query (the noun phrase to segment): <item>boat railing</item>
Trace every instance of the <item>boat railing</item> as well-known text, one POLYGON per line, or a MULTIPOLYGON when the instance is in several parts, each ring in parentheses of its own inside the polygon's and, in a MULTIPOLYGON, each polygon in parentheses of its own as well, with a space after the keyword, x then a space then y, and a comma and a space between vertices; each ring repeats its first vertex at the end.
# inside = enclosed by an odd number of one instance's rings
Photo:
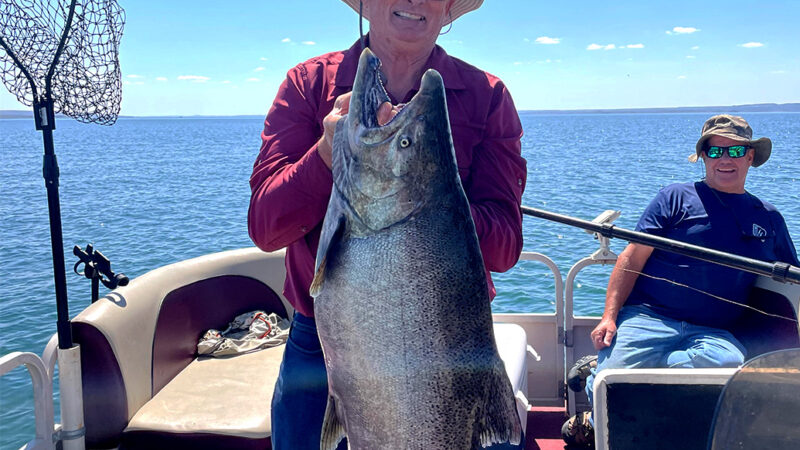
MULTIPOLYGON (((600 242, 600 248, 591 255, 578 261, 572 266, 567 275, 566 282, 564 309, 564 329, 563 342, 565 357, 565 368, 574 363, 580 357, 584 355, 575 355, 575 338, 576 318, 574 315, 574 301, 573 296, 576 277, 581 270, 592 265, 612 265, 616 262, 617 256, 608 246, 608 239, 601 236, 597 238, 600 242)), ((576 414, 576 393, 571 390, 565 388, 568 412, 570 416, 576 414)), ((564 375, 564 383, 566 387, 566 369, 564 375)), ((591 326, 595 325, 593 319, 591 326)))
POLYGON ((563 337, 564 333, 564 279, 562 273, 555 262, 546 255, 536 252, 523 252, 520 257, 520 261, 532 261, 544 264, 552 272, 554 279, 554 294, 555 312, 551 314, 527 314, 522 317, 517 314, 494 314, 495 321, 502 321, 506 320, 520 323, 528 334, 528 354, 538 363, 529 374, 529 400, 537 404, 556 405, 563 405, 564 398, 563 391, 566 382, 565 375, 565 365, 563 337), (535 346, 530 344, 536 342, 535 346))
POLYGON ((34 400, 35 430, 35 437, 23 448, 30 449, 54 449, 54 419, 53 390, 51 374, 42 358, 32 352, 14 352, 0 357, 0 377, 21 366, 26 368, 32 380, 34 400))

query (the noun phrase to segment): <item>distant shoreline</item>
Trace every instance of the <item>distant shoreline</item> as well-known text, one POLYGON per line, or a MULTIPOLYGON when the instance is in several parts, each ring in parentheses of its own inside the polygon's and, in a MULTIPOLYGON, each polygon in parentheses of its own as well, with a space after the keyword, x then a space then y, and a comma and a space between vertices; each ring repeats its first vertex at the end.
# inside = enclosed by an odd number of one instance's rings
MULTIPOLYGON (((638 108, 586 109, 564 110, 519 110, 519 114, 545 115, 566 114, 632 114, 655 113, 788 113, 800 112, 800 103, 786 103, 782 104, 768 103, 754 104, 723 106, 664 107, 638 108)), ((130 116, 124 115, 119 118, 143 119, 148 118, 237 118, 265 117, 262 115, 175 115, 153 116, 130 116)), ((0 110, 0 119, 32 119, 32 111, 19 110, 0 110)), ((56 118, 64 118, 64 115, 57 114, 56 118)))

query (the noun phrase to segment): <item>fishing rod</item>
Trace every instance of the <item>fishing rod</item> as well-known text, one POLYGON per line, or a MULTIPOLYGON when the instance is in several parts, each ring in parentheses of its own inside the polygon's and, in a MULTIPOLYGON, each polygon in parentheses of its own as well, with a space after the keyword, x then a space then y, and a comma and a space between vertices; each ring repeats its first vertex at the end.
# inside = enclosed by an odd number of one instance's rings
POLYGON ((616 227, 610 223, 600 223, 584 220, 531 207, 521 206, 522 213, 526 215, 540 218, 576 227, 600 234, 605 237, 618 238, 634 243, 647 245, 655 248, 748 272, 769 277, 777 281, 787 283, 800 284, 800 268, 783 262, 767 262, 707 248, 641 232, 634 231, 616 227))

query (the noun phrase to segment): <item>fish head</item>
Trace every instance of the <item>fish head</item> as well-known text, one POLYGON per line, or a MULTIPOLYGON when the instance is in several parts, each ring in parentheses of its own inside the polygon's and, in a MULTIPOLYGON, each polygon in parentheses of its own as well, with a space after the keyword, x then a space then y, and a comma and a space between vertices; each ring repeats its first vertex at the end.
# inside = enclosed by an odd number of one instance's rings
POLYGON ((378 125, 377 112, 382 103, 390 100, 383 86, 379 60, 368 48, 362 52, 352 93, 347 117, 338 124, 334 139, 333 171, 335 185, 342 193, 360 221, 370 229, 379 230, 409 218, 431 201, 437 194, 436 186, 446 181, 459 183, 452 142, 443 81, 439 73, 430 69, 423 74, 419 92, 384 126, 378 125))

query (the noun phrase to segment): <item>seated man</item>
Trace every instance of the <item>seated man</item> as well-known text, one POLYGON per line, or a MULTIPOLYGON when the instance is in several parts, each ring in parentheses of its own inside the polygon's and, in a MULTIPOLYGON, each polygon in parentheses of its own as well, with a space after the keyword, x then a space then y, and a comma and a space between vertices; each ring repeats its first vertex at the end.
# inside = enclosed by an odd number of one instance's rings
MULTIPOLYGON (((592 381, 597 371, 609 368, 652 368, 669 367, 692 368, 737 367, 746 359, 744 346, 729 332, 730 326, 745 310, 749 291, 757 275, 637 244, 630 243, 620 254, 610 277, 603 316, 590 336, 598 352, 596 367, 586 381, 586 392, 592 402, 592 381)), ((799 266, 796 252, 783 218, 773 205, 759 199, 745 190, 745 181, 749 168, 761 166, 771 155, 771 141, 767 138, 752 140, 752 129, 742 117, 718 115, 705 122, 695 153, 688 158, 694 163, 700 156, 705 164, 705 178, 701 181, 670 185, 663 188, 645 210, 636 227, 639 231, 765 261, 780 261, 799 266)), ((583 412, 569 419, 562 429, 563 438, 570 444, 591 446, 594 442, 591 413, 583 412)), ((581 367, 573 368, 572 375, 588 372, 594 361, 584 358, 581 367)))

